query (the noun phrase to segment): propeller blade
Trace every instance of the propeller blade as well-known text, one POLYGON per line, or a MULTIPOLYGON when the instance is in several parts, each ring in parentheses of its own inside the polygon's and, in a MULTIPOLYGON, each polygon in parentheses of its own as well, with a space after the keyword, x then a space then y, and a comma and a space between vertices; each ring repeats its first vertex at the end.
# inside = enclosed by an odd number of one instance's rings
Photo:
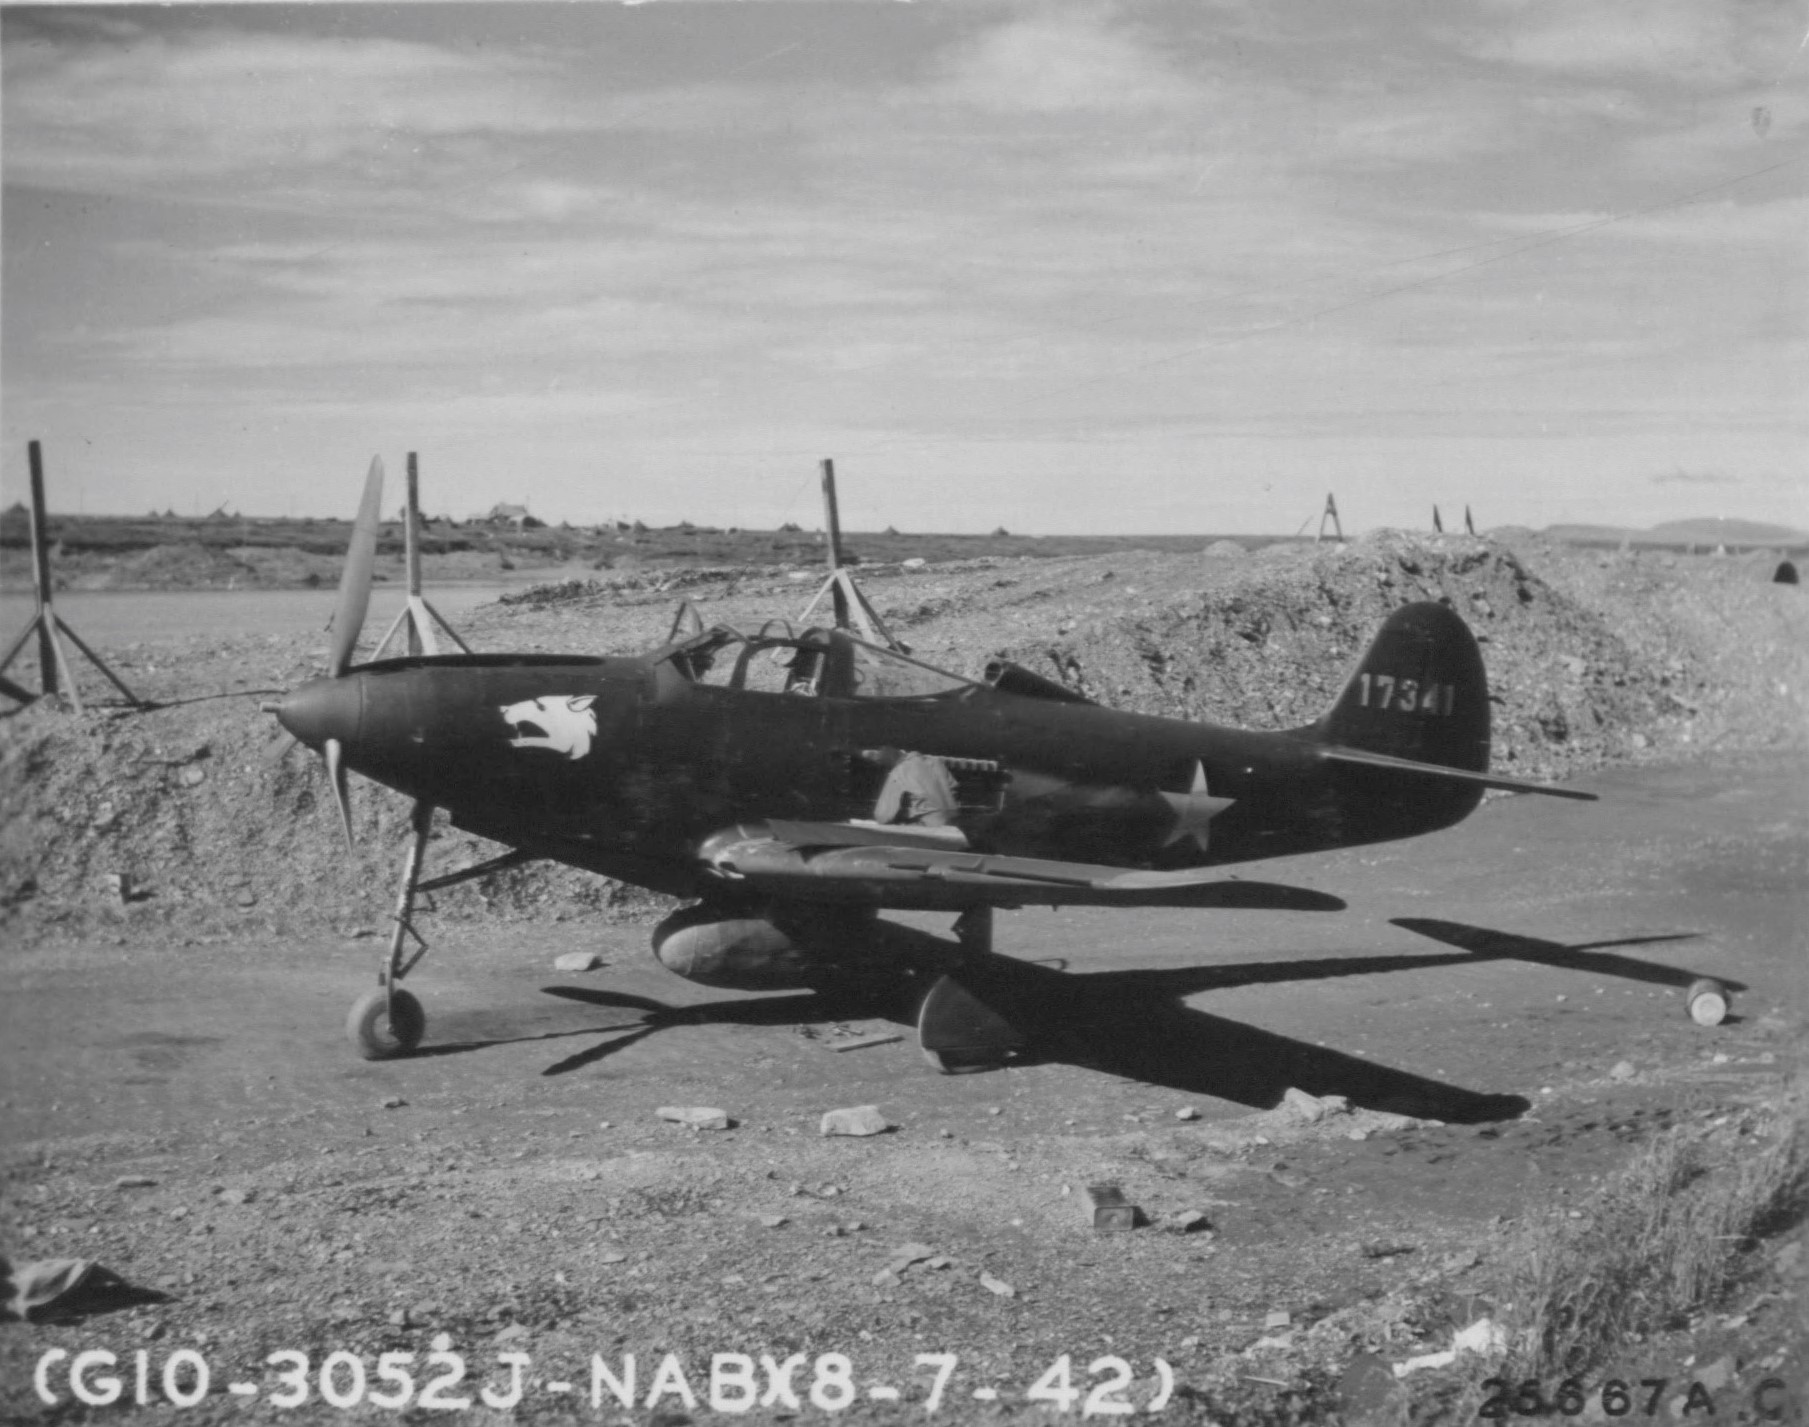
POLYGON ((342 745, 338 739, 329 738, 324 742, 323 751, 329 779, 340 815, 344 832, 349 850, 355 846, 353 832, 347 780, 347 772, 342 759, 342 745))
POLYGON ((349 544, 332 625, 332 640, 327 671, 329 677, 339 677, 349 664, 363 626, 369 598, 377 537, 380 523, 384 468, 380 457, 374 457, 369 471, 362 501, 349 544))

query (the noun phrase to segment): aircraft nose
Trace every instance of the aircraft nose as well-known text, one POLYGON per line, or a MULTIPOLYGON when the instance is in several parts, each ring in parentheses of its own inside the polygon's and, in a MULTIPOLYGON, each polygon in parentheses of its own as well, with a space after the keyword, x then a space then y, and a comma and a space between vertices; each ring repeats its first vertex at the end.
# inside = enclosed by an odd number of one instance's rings
POLYGON ((318 749, 328 740, 338 740, 342 746, 354 742, 359 735, 363 712, 362 680, 355 677, 328 677, 313 680, 292 691, 276 704, 274 711, 281 725, 301 742, 318 749))

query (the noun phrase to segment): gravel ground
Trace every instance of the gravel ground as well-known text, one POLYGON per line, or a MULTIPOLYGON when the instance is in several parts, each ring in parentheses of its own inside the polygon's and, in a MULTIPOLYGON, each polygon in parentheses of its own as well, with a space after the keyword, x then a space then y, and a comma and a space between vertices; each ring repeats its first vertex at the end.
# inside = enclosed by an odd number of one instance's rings
MULTIPOLYGON (((1483 636, 1497 707, 1497 767, 1602 786, 1625 812, 1595 854, 1581 812, 1495 799, 1454 836, 1288 865, 1353 897, 1345 918, 1214 922, 1248 959, 1201 970, 1196 925, 1183 914, 1021 914, 1014 944, 1110 981, 1115 1041, 992 1077, 931 1077, 903 1041, 838 1055, 834 1041, 901 1029, 851 1010, 709 994, 666 978, 643 957, 651 898, 555 868, 489 879, 437 899, 435 1054, 383 1067, 351 1062, 336 1041, 340 988, 370 973, 406 821, 400 798, 358 786, 359 855, 345 858, 315 758, 287 750, 254 701, 319 669, 322 640, 183 630, 107 654, 161 709, 24 712, 0 722, 0 885, 6 902, 4 1248, 11 1260, 94 1257, 132 1286, 84 1313, 0 1336, 0 1415, 68 1422, 122 1412, 72 1403, 62 1359, 52 1408, 30 1386, 45 1351, 105 1348, 156 1377, 178 1349, 204 1356, 218 1377, 201 1405, 141 1409, 168 1421, 377 1421, 380 1354, 409 1352, 418 1387, 455 1350, 471 1370, 454 1397, 507 1385, 506 1352, 532 1360, 519 1408, 472 1406, 455 1420, 710 1421, 709 1357, 800 1355, 795 1410, 779 1394, 748 1417, 826 1416, 847 1354, 858 1392, 843 1421, 919 1420, 936 1368, 917 1353, 958 1354, 940 1413, 949 1421, 1032 1419, 1023 1392, 1066 1354, 1076 1400, 1126 1365, 1121 1400, 1142 1408, 1175 1376, 1167 1421, 1355 1421, 1343 1377, 1363 1352, 1399 1363, 1494 1310, 1523 1228, 1543 1214, 1584 1215, 1599 1179, 1659 1131, 1706 1135, 1734 1161, 1797 1103, 1803 1031, 1804 700, 1809 698, 1809 605, 1746 562, 1386 534, 1348 546, 963 563, 862 575, 875 606, 924 657, 967 672, 1003 653, 1118 706, 1268 728, 1314 718, 1387 608, 1446 595, 1483 636), (1703 964, 1746 979, 1739 1015, 1708 1038, 1676 1011, 1677 980, 1703 964), (1086 1229, 1080 1195, 1097 1180, 1116 1181, 1148 1222, 1126 1235, 1086 1229), (1151 1077, 1133 1053, 1138 1030, 1199 1040, 1200 1065, 1151 1077), (873 1101, 895 1127, 868 1140, 821 1137, 823 1109, 873 1101), (551 954, 604 946, 601 980, 544 987, 551 954), (618 1377, 636 1356, 635 1409, 590 1401, 593 1353, 618 1377), (658 1106, 724 1106, 733 1128, 694 1132, 659 1118, 658 1106), (280 1351, 309 1355, 308 1406, 280 1402, 280 1351), (1514 929, 1491 958, 1438 942, 1481 926, 1514 929), (324 1401, 319 1371, 337 1353, 329 1390, 350 1401, 354 1357, 370 1378, 358 1407, 324 1401), (1349 1106, 1282 1099, 1284 1085, 1348 1094, 1349 1106)), ((681 594, 708 620, 749 621, 802 606, 815 580, 738 569, 553 588, 462 621, 474 647, 620 652, 657 643, 681 594)), ((1804 1229, 1794 1221, 1753 1245, 1733 1297, 1623 1352, 1625 1372, 1724 1382, 1715 1421, 1758 1421, 1751 1394, 1768 1373, 1803 1387, 1804 1229)), ((1439 1372, 1429 1370, 1381 1404, 1437 1416, 1439 1372)), ((494 851, 448 832, 432 852, 442 866, 494 851)))

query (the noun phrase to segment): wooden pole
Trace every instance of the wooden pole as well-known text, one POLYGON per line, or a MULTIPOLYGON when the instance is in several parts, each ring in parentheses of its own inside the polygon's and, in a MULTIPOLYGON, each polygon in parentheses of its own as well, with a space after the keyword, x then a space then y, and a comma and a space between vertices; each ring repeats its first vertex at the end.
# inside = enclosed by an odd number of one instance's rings
POLYGON ((824 504, 828 568, 832 573, 842 566, 841 540, 833 460, 824 457, 821 461, 821 479, 824 504))
POLYGON ((835 622, 837 628, 848 628, 850 615, 849 601, 841 582, 836 576, 842 567, 842 552, 833 460, 825 457, 821 462, 821 478, 824 504, 828 570, 830 575, 835 622))
POLYGON ((462 652, 469 654, 471 650, 449 623, 422 595, 418 454, 410 451, 407 458, 406 503, 404 513, 405 558, 407 591, 402 609, 375 648, 373 659, 383 659, 393 640, 402 635, 406 655, 439 655, 439 642, 433 628, 436 624, 462 652))
MULTIPOLYGON (((417 452, 410 451, 407 458, 405 529, 405 559, 407 578, 408 599, 411 604, 421 598, 421 578, 417 528, 419 523, 418 500, 418 469, 417 452)), ((422 635, 416 620, 411 618, 408 622, 407 637, 407 651, 411 656, 423 653, 422 635)))
POLYGON ((42 692, 52 696, 59 692, 58 661, 54 630, 46 614, 52 607, 52 581, 46 523, 43 469, 40 441, 33 439, 28 443, 31 508, 31 535, 38 615, 38 653, 42 692))
POLYGON ((31 503, 31 531, 37 606, 35 615, 0 658, 0 693, 23 703, 38 697, 3 675, 35 631, 38 638, 40 676, 43 695, 58 695, 66 684, 68 700, 78 714, 84 711, 73 664, 61 642, 64 635, 113 683, 132 704, 142 707, 146 705, 54 611, 41 448, 37 439, 28 443, 31 503))

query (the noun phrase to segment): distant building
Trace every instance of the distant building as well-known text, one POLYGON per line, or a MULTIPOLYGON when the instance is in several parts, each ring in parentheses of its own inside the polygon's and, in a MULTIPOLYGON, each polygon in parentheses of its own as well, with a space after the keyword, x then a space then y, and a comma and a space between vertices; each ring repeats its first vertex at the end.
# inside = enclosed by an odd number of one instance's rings
POLYGON ((544 522, 530 514, 524 505, 500 503, 493 507, 485 518, 485 523, 497 526, 511 526, 517 529, 540 528, 544 526, 544 522))

